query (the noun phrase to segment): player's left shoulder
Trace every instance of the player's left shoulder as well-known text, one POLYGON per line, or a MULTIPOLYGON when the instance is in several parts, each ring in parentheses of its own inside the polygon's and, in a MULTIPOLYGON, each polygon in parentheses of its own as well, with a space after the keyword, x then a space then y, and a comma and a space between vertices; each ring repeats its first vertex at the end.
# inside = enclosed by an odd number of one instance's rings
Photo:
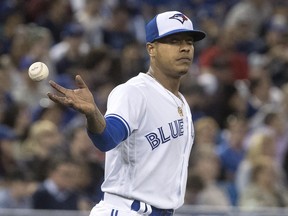
POLYGON ((146 81, 147 83, 146 74, 142 72, 141 71, 138 75, 131 78, 125 83, 128 85, 141 86, 145 85, 146 81))

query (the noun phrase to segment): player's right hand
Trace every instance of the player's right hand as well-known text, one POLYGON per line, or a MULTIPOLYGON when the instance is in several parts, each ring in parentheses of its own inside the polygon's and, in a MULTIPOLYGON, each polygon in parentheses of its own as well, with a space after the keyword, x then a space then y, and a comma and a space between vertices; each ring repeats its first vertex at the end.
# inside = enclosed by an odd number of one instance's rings
POLYGON ((47 94, 50 99, 56 103, 58 103, 65 106, 71 107, 87 116, 91 116, 95 113, 96 107, 96 105, 92 94, 83 80, 79 74, 75 78, 76 84, 78 88, 73 90, 72 89, 68 89, 63 87, 51 80, 50 79, 49 83, 60 95, 50 93, 50 92, 47 94))

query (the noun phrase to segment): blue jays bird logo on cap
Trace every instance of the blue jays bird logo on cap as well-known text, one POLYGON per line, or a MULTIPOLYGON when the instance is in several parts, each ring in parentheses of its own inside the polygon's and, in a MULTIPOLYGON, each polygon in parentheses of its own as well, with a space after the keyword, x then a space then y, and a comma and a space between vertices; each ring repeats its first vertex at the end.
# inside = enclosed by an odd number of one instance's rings
POLYGON ((183 24, 184 22, 188 20, 188 19, 184 14, 178 13, 176 14, 175 14, 171 17, 168 18, 171 19, 175 19, 179 21, 183 24))
POLYGON ((203 32, 198 30, 193 29, 193 25, 191 20, 185 15, 182 13, 178 11, 168 11, 159 14, 154 17, 146 26, 146 42, 154 42, 154 41, 167 36, 178 33, 183 32, 190 33, 193 37, 194 42, 197 41, 201 40, 207 35, 203 32))

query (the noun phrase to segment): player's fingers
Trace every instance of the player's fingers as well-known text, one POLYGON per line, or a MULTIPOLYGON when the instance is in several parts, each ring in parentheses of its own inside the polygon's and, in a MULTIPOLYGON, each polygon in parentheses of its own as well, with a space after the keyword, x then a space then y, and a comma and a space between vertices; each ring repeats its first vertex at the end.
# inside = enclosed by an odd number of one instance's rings
POLYGON ((47 95, 53 102, 57 103, 61 103, 61 105, 63 100, 60 100, 60 97, 54 94, 48 93, 47 95))
POLYGON ((61 97, 57 95, 49 93, 47 95, 53 102, 58 103, 65 106, 71 106, 73 105, 71 100, 70 100, 66 97, 61 97))
POLYGON ((66 94, 68 91, 69 90, 61 86, 54 82, 55 81, 50 80, 49 83, 51 86, 59 92, 65 95, 66 95, 66 94))
POLYGON ((76 75, 76 77, 75 78, 77 87, 82 88, 87 88, 87 85, 86 84, 80 75, 76 75))

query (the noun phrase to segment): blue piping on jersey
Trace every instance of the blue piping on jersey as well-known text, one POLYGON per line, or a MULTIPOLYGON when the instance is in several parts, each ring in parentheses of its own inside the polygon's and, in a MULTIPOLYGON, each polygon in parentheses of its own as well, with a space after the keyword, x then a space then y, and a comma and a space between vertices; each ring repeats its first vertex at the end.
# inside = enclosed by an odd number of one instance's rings
POLYGON ((87 131, 88 135, 92 141, 95 146, 101 151, 104 152, 108 151, 114 148, 121 142, 127 138, 129 133, 126 126, 122 120, 117 117, 111 116, 107 116, 106 118, 105 116, 106 122, 106 126, 103 132, 100 134, 93 133, 88 130, 87 131))

